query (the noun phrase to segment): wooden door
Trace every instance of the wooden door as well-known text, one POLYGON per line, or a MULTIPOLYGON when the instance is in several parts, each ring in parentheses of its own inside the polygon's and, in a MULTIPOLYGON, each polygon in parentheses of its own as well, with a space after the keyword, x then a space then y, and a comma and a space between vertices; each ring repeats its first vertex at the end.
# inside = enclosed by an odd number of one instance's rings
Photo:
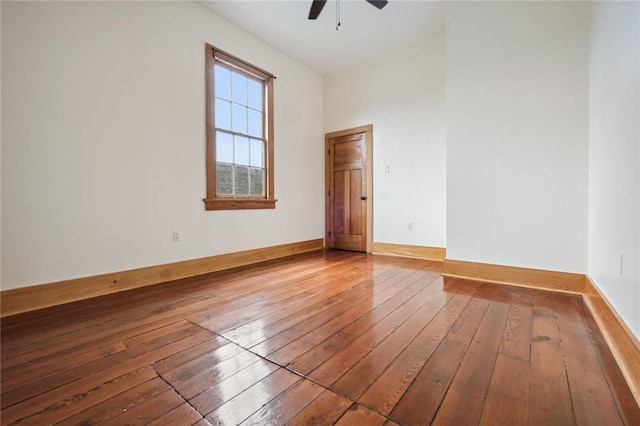
POLYGON ((372 134, 368 125, 368 131, 362 128, 354 129, 354 134, 348 131, 338 132, 326 135, 326 247, 332 248, 364 252, 368 249, 368 210, 370 209, 367 166, 367 150, 368 146, 367 139, 372 134))

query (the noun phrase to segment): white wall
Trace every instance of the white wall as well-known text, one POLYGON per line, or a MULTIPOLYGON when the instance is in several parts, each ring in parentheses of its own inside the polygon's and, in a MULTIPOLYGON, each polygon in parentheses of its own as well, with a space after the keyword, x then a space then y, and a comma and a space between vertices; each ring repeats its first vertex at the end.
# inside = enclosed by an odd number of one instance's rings
POLYGON ((588 44, 587 6, 577 3, 511 2, 451 3, 447 14, 447 258, 562 271, 585 273, 587 264, 588 44))
POLYGON ((290 59, 197 4, 189 2, 20 2, 3 4, 2 17, 2 264, 2 289, 6 289, 322 237, 323 231, 322 79, 320 75, 290 59), (204 48, 206 41, 271 71, 278 77, 275 86, 275 169, 277 210, 205 212, 202 200, 205 193, 204 48), (181 232, 182 242, 172 243, 172 229, 181 232))
POLYGON ((445 64, 445 37, 441 34, 412 46, 382 56, 376 59, 325 77, 324 82, 324 132, 326 133, 373 123, 374 133, 374 201, 374 241, 416 245, 444 247, 446 243, 446 169, 445 64), (413 222, 413 230, 407 230, 409 222, 413 222), (389 165, 389 174, 385 173, 385 165, 389 165))
POLYGON ((589 264, 588 273, 636 335, 640 336, 640 108, 640 5, 636 2, 593 3, 590 38, 589 186, 589 264), (624 255, 622 272, 620 271, 620 254, 624 255))

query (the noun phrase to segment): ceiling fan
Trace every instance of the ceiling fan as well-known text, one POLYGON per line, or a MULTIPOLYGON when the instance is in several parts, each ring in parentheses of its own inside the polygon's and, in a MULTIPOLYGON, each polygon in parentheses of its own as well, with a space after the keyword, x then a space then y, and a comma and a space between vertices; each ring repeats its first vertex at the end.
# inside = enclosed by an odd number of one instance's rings
MULTIPOLYGON (((310 10, 308 18, 310 20, 316 20, 320 14, 328 0, 313 0, 310 10)), ((370 4, 380 9, 384 8, 388 2, 387 0, 365 0, 370 4)))

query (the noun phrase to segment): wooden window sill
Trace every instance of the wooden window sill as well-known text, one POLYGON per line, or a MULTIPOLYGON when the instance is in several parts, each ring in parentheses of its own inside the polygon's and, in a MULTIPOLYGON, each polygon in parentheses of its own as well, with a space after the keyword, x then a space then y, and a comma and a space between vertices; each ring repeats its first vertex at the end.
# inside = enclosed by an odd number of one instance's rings
POLYGON ((275 209, 276 200, 272 199, 204 199, 206 210, 232 210, 255 209, 275 209))

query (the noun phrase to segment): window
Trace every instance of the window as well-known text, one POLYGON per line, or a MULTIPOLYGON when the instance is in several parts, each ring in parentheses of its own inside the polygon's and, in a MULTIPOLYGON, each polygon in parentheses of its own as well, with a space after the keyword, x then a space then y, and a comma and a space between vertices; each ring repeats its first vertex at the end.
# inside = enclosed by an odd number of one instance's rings
POLYGON ((207 210, 253 209, 264 209, 275 208, 273 168, 273 82, 274 76, 208 44, 206 48, 206 112, 207 198, 203 199, 207 210))

